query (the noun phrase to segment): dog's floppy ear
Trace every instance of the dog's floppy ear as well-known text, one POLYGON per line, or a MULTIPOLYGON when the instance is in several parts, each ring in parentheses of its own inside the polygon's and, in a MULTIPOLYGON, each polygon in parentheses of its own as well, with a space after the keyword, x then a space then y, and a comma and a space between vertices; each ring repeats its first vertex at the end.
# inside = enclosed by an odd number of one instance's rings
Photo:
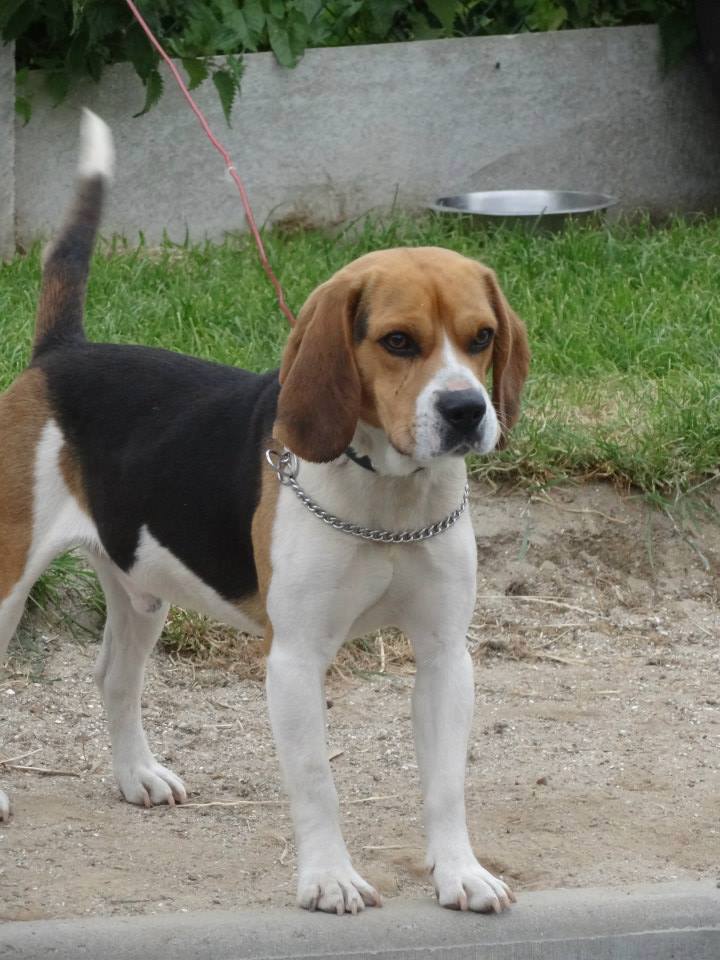
POLYGON ((510 430, 518 420, 520 411, 520 395, 528 373, 530 358, 530 352, 525 325, 510 308, 493 271, 486 269, 485 280, 491 305, 499 324, 493 346, 492 368, 493 372, 492 399, 500 423, 501 431, 498 448, 504 447, 510 430))
POLYGON ((287 343, 280 370, 281 391, 279 396, 275 432, 278 440, 300 457, 311 462, 327 462, 341 455, 350 443, 355 431, 361 406, 361 384, 353 349, 353 322, 362 291, 356 279, 335 277, 318 287, 305 303, 287 343))

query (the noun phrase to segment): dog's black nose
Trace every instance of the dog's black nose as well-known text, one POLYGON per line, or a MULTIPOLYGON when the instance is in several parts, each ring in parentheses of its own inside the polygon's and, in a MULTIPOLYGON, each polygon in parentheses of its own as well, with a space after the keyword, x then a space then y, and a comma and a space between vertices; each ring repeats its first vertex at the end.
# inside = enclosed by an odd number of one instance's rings
POLYGON ((474 432, 482 420, 486 412, 486 403, 481 393, 476 390, 469 389, 465 390, 450 390, 439 393, 437 400, 437 408, 442 417, 458 434, 466 436, 474 432))

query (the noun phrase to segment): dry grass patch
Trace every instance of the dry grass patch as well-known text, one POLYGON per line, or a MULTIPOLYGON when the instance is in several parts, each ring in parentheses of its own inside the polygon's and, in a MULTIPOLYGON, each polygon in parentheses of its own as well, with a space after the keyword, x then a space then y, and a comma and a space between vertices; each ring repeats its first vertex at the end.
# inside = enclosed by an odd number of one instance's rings
MULTIPOLYGON (((160 643, 162 650, 179 661, 193 664, 193 668, 222 670, 243 679, 263 682, 265 676, 265 643, 263 639, 246 634, 191 611, 176 607, 171 609, 160 643)), ((352 676, 402 675, 414 672, 414 655, 410 640, 396 628, 385 628, 346 643, 331 664, 328 673, 342 679, 352 676)), ((515 660, 551 659, 550 655, 540 650, 535 650, 525 637, 503 628, 503 639, 489 638, 477 633, 474 625, 468 633, 468 647, 474 659, 497 657, 515 660)))
MULTIPOLYGON (((162 650, 180 661, 191 661, 195 667, 223 669, 243 679, 262 681, 265 676, 265 641, 233 629, 194 612, 175 607, 170 612, 161 640, 162 650)), ((381 674, 404 673, 411 669, 414 659, 411 645, 403 633, 391 627, 354 640, 344 645, 328 671, 342 677, 351 674, 381 674)))

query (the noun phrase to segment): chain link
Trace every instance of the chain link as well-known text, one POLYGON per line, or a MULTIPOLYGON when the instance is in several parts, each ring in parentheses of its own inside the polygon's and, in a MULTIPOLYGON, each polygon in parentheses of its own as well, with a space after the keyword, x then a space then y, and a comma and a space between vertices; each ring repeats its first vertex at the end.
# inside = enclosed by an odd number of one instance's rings
POLYGON ((300 486, 295 478, 299 468, 297 457, 292 452, 285 449, 281 451, 271 448, 266 451, 266 460, 275 473, 280 483, 290 487, 299 499, 313 515, 336 530, 371 542, 389 544, 418 543, 432 538, 450 529, 458 520, 466 509, 469 496, 469 487, 466 481, 461 504, 443 519, 432 524, 418 529, 395 532, 364 527, 350 522, 344 521, 322 509, 300 486))

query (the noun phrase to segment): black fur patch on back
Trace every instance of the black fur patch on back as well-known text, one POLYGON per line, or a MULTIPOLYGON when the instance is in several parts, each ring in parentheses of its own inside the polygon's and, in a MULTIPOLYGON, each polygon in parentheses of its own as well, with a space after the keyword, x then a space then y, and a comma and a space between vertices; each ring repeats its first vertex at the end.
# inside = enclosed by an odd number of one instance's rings
POLYGON ((112 560, 126 572, 133 564, 141 528, 145 524, 154 538, 226 600, 238 600, 257 591, 257 578, 251 542, 251 522, 259 499, 262 444, 271 434, 279 390, 277 372, 257 374, 153 348, 85 343, 72 344, 41 355, 35 363, 47 374, 50 400, 60 426, 81 465, 88 500, 103 546, 112 560))

